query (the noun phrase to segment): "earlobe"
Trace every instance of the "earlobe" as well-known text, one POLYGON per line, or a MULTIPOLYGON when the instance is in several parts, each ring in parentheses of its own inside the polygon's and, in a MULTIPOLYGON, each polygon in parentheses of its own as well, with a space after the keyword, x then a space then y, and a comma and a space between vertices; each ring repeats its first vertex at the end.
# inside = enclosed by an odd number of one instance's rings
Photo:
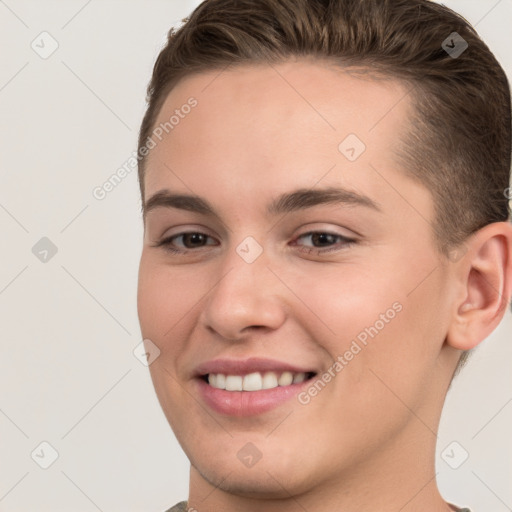
POLYGON ((472 349, 489 336, 501 321, 509 303, 512 287, 512 226, 507 222, 499 222, 487 225, 472 236, 467 242, 468 250, 464 257, 457 263, 460 274, 461 292, 454 307, 454 312, 452 320, 447 336, 447 343, 454 348, 461 350, 468 350, 472 349))

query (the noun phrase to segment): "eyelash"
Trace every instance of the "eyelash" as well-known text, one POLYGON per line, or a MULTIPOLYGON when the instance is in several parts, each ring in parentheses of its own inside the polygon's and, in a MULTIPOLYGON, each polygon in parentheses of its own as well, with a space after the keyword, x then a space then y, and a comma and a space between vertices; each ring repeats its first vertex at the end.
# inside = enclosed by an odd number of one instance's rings
MULTIPOLYGON (((326 231, 310 231, 300 235, 296 240, 317 234, 318 235, 327 235, 335 238, 343 242, 343 246, 341 247, 334 248, 330 246, 324 249, 316 247, 310 247, 309 253, 316 249, 316 254, 321 254, 329 252, 336 252, 353 245, 358 242, 357 241, 339 234, 333 233, 326 231)), ((184 254, 195 251, 198 249, 202 249, 204 246, 198 248, 186 249, 177 249, 172 246, 172 241, 177 238, 187 235, 202 235, 211 238, 210 236, 201 232, 189 231, 176 234, 161 241, 154 245, 156 247, 162 247, 173 254, 184 254)), ((301 252, 306 252, 303 248, 301 252)))

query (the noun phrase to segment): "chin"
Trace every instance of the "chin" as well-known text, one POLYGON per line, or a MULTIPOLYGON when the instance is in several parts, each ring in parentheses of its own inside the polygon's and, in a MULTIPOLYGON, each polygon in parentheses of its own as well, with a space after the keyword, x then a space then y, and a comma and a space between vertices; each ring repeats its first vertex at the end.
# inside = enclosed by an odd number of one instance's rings
MULTIPOLYGON (((193 464, 195 470, 199 472, 203 478, 213 486, 231 494, 246 498, 261 499, 282 499, 289 498, 290 494, 295 495, 307 490, 302 486, 298 486, 291 481, 284 470, 276 469, 276 464, 267 464, 272 468, 270 469, 266 466, 262 466, 258 470, 254 467, 249 469, 243 468, 236 468, 231 464, 219 464, 213 467, 206 462, 198 465, 193 464)), ((293 476, 297 479, 297 474, 293 476)))

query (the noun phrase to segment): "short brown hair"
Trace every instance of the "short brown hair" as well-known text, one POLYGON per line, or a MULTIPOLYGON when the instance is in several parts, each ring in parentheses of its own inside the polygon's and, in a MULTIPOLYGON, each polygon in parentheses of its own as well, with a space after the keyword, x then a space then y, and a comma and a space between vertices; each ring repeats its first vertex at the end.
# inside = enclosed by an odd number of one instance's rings
MULTIPOLYGON (((401 142, 397 156, 406 174, 426 186, 432 192, 436 214, 432 228, 439 250, 447 255, 452 248, 460 245, 468 236, 489 223, 509 220, 510 210, 506 190, 509 185, 511 161, 511 104, 509 84, 505 73, 487 46, 464 18, 444 6, 425 0, 206 0, 198 6, 180 29, 169 30, 167 43, 157 58, 147 93, 148 106, 139 133, 139 154, 152 132, 158 114, 168 94, 181 79, 194 74, 243 64, 276 63, 299 57, 314 57, 328 60, 346 69, 361 70, 402 81, 410 87, 414 112, 408 132, 401 142), (468 44, 467 49, 457 56, 448 51, 454 31, 468 44)), ((139 158, 139 179, 143 206, 145 158, 139 158)))

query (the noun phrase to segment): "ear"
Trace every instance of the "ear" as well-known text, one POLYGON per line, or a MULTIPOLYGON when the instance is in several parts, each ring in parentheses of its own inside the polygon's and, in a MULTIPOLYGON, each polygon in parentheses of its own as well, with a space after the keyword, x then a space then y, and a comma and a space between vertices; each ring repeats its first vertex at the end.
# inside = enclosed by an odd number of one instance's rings
POLYGON ((488 225, 473 234, 465 243, 467 250, 463 257, 453 265, 457 265, 456 271, 460 288, 456 295, 456 300, 453 306, 453 315, 446 339, 447 344, 459 350, 470 350, 488 337, 500 322, 508 307, 512 292, 512 225, 507 222, 496 222, 488 225))

